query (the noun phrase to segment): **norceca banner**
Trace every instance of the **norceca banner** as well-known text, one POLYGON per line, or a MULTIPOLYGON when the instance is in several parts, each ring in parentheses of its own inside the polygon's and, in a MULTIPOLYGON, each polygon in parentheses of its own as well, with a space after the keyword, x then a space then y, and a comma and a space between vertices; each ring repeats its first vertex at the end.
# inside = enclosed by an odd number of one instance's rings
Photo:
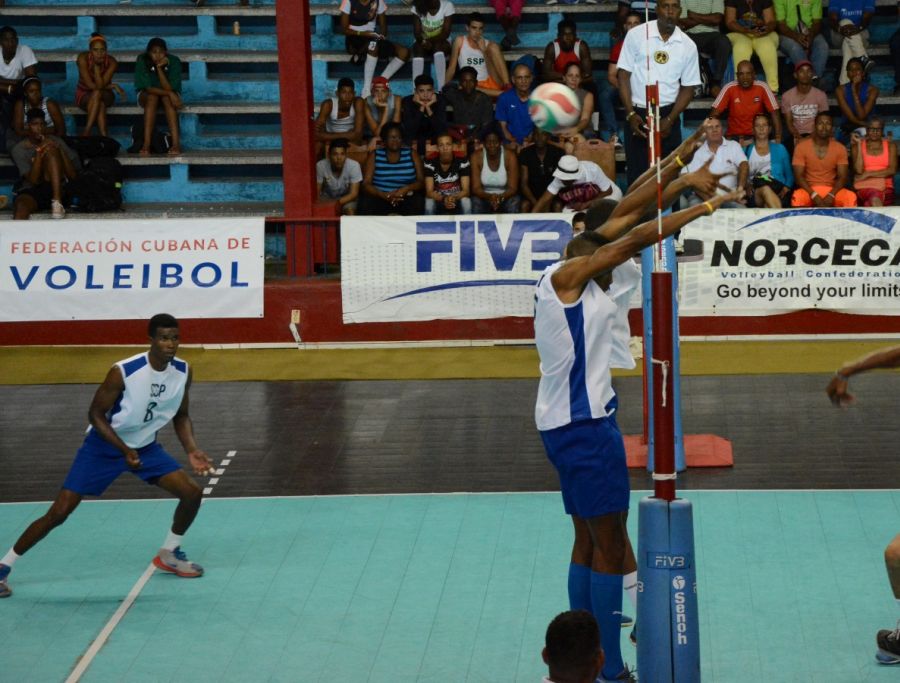
POLYGON ((341 261, 343 318, 346 323, 390 321, 418 321, 438 319, 479 319, 533 315, 534 286, 544 269, 561 258, 564 247, 572 235, 570 222, 556 214, 528 215, 481 215, 454 217, 344 217, 341 222, 341 261))
POLYGON ((856 209, 720 210, 712 216, 695 220, 685 230, 686 238, 703 242, 703 259, 680 265, 680 314, 689 316, 774 314, 803 309, 820 309, 861 314, 895 315, 900 313, 900 230, 896 229, 900 208, 888 208, 856 209))
POLYGON ((102 320, 146 318, 160 311, 187 318, 223 318, 261 317, 263 313, 264 243, 264 217, 245 217, 224 219, 126 220, 3 221, 0 225, 0 321, 102 320))

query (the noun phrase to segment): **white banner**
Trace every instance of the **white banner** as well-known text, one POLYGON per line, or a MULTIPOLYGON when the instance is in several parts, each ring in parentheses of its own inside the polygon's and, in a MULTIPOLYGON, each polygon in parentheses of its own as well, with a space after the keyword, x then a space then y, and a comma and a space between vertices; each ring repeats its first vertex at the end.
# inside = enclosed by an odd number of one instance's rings
POLYGON ((686 239, 703 241, 703 259, 680 265, 680 314, 691 316, 727 315, 765 315, 812 308, 860 314, 900 315, 900 230, 895 229, 900 213, 900 208, 887 207, 876 209, 719 210, 712 216, 694 221, 684 230, 686 239))
POLYGON ((414 217, 344 217, 341 222, 341 263, 343 318, 345 323, 447 319, 477 319, 533 315, 535 283, 545 268, 559 259, 572 234, 570 221, 557 214, 414 217))
POLYGON ((0 321, 100 320, 145 318, 162 311, 182 318, 221 318, 259 317, 263 316, 264 217, 164 220, 124 220, 0 221, 0 321))

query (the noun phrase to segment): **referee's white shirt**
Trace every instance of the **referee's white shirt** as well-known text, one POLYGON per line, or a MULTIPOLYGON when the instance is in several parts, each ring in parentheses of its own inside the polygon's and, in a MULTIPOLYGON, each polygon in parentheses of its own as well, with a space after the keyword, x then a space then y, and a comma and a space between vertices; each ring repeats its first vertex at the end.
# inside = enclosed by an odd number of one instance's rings
POLYGON ((697 45, 677 26, 667 41, 662 40, 656 20, 654 20, 645 25, 638 26, 626 33, 617 67, 631 73, 630 80, 633 106, 646 108, 646 84, 658 82, 661 107, 674 104, 681 86, 696 86, 701 84, 697 45), (648 51, 650 69, 647 73, 648 51))

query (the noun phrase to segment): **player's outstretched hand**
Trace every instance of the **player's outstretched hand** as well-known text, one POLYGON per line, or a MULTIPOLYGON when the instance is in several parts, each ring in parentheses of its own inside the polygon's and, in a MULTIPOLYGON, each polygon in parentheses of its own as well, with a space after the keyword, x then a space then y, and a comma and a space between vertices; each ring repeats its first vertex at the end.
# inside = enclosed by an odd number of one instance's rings
POLYGON ((853 395, 848 392, 848 380, 838 375, 834 375, 825 389, 830 400, 835 407, 843 407, 853 403, 855 399, 853 395))
POLYGON ((740 202, 745 197, 745 192, 743 188, 739 188, 723 194, 719 194, 709 200, 716 210, 723 204, 730 202, 740 202))
POLYGON ((692 189, 700 195, 705 197, 714 195, 719 187, 721 178, 723 178, 725 174, 715 174, 710 171, 710 165, 715 157, 710 157, 698 170, 688 174, 686 177, 692 189))
POLYGON ((198 449, 188 453, 188 458, 191 466, 196 474, 202 476, 209 476, 215 472, 215 468, 213 462, 204 451, 198 449))
POLYGON ((704 143, 706 136, 706 127, 705 123, 700 126, 678 146, 676 153, 683 163, 689 164, 694 154, 704 143))

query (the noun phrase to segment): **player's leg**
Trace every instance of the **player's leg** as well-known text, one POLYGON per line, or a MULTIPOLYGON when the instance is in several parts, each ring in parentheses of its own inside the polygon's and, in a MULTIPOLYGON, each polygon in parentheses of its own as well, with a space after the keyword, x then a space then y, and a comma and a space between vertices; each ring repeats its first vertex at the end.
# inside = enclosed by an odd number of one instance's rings
MULTIPOLYGON (((880 630, 877 634, 876 639, 878 650, 876 657, 878 662, 884 664, 900 664, 900 621, 898 621, 897 628, 890 630, 880 630)), ((890 543, 885 550, 885 563, 892 590, 898 607, 900 607, 900 533, 890 543)))
POLYGON ((179 502, 174 513, 172 526, 161 549, 154 559, 154 564, 159 568, 185 578, 195 578, 203 575, 204 571, 202 567, 188 560, 181 548, 183 537, 196 517, 202 501, 202 491, 195 481, 181 468, 159 477, 156 484, 177 498, 179 502))
POLYGON ((576 515, 571 515, 574 527, 574 539, 568 578, 568 590, 570 609, 592 611, 591 596, 591 567, 593 555, 593 543, 587 522, 576 515))

